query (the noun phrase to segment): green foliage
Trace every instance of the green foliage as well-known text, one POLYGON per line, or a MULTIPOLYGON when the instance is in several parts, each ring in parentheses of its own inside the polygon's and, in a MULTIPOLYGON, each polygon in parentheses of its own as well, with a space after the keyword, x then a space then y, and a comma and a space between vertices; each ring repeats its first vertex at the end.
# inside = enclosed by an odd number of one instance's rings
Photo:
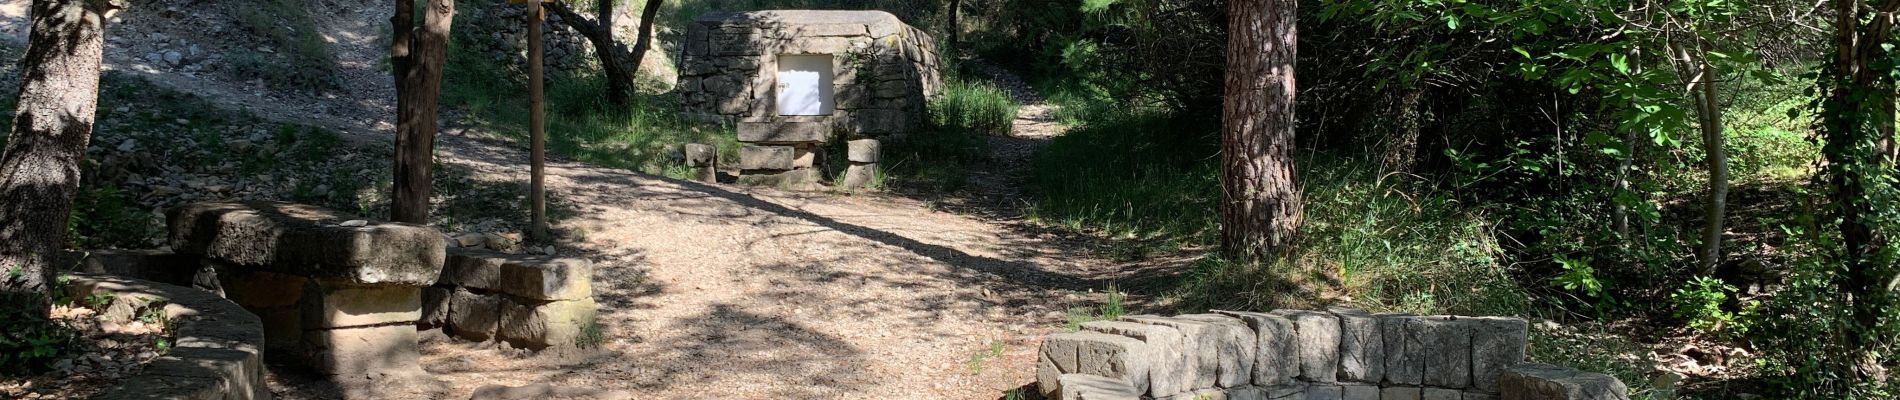
POLYGON ((582 326, 578 336, 575 339, 576 346, 583 349, 596 348, 600 347, 605 341, 605 327, 599 323, 597 318, 591 318, 582 326))
POLYGON ((951 79, 945 82, 944 92, 938 97, 931 100, 928 106, 929 120, 933 128, 940 130, 955 130, 972 134, 1004 136, 1009 135, 1019 107, 1004 90, 988 83, 967 81, 962 79, 951 79))
POLYGON ((328 49, 305 2, 293 0, 260 0, 247 2, 232 9, 239 25, 253 34, 267 39, 265 46, 274 51, 269 53, 258 51, 239 51, 229 53, 231 67, 240 79, 260 79, 278 89, 323 90, 334 88, 339 82, 334 69, 335 57, 328 49))
POLYGON ((1121 317, 1124 312, 1123 303, 1125 294, 1120 291, 1116 285, 1110 284, 1105 291, 1105 299, 1103 303, 1095 307, 1072 307, 1065 311, 1065 318, 1067 322, 1066 329, 1071 332, 1078 331, 1083 323, 1094 321, 1115 320, 1121 317))
MULTIPOLYGON (((671 95, 636 95, 628 107, 615 106, 606 100, 605 79, 596 71, 586 71, 573 75, 549 75, 546 81, 547 143, 549 154, 581 162, 659 174, 684 162, 678 155, 680 145, 687 143, 705 143, 717 146, 722 160, 735 160, 739 146, 731 127, 696 122, 679 113, 678 99, 671 95)), ((463 25, 475 22, 457 19, 457 37, 450 44, 441 97, 444 105, 466 113, 466 122, 518 141, 527 140, 529 113, 526 76, 480 53, 481 43, 494 39, 473 33, 463 25)))
POLYGON ((1129 110, 1118 113, 1106 113, 1101 121, 1088 121, 1057 138, 1035 155, 1027 185, 1036 197, 1025 214, 1033 221, 1113 237, 1165 243, 1165 247, 1204 243, 1212 240, 1215 204, 1218 192, 1217 173, 1213 161, 1216 131, 1206 119, 1187 118, 1165 112, 1129 110))
MULTIPOLYGON (((0 309, 0 376, 11 377, 21 377, 32 376, 51 368, 53 362, 78 349, 81 343, 79 333, 71 327, 47 318, 43 315, 45 311, 8 307, 0 309)), ((64 297, 65 287, 68 278, 62 276, 54 281, 54 294, 64 297)), ((24 272, 17 264, 6 268, 9 280, 18 279, 24 272)))
POLYGON ((156 233, 157 229, 152 222, 152 216, 147 210, 143 210, 126 192, 113 187, 82 187, 74 200, 73 211, 69 216, 67 237, 72 247, 84 249, 103 248, 137 248, 147 245, 146 241, 156 233))
POLYGON ((1752 301, 1745 305, 1742 311, 1726 311, 1722 307, 1738 289, 1734 286, 1719 279, 1708 277, 1697 277, 1670 295, 1670 299, 1676 310, 1674 315, 1687 321, 1688 327, 1692 330, 1705 333, 1726 330, 1733 333, 1747 333, 1747 324, 1735 325, 1740 321, 1747 321, 1737 316, 1751 313, 1760 304, 1752 301))

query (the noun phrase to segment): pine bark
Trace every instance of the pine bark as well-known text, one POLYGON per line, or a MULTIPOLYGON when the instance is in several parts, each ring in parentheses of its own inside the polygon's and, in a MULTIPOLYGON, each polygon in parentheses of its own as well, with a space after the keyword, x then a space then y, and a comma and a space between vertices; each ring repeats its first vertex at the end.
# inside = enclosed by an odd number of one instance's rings
POLYGON ((36 0, 31 3, 31 28, 22 67, 16 115, 4 151, 0 156, 0 308, 44 319, 48 311, 57 258, 64 244, 67 223, 81 178, 81 166, 96 117, 105 14, 118 6, 105 0, 36 0))
POLYGON ((1230 3, 1229 28, 1221 143, 1221 238, 1223 250, 1231 259, 1247 261, 1266 260, 1284 253, 1293 242, 1303 214, 1294 161, 1295 109, 1296 2, 1292 0, 1235 0, 1230 3))
POLYGON ((391 19, 394 35, 391 43, 391 62, 397 96, 397 114, 392 203, 389 217, 392 221, 412 223, 427 223, 432 187, 433 149, 438 128, 437 113, 442 74, 455 6, 454 0, 428 0, 422 7, 422 20, 420 25, 415 24, 416 2, 409 0, 395 0, 395 14, 391 19))

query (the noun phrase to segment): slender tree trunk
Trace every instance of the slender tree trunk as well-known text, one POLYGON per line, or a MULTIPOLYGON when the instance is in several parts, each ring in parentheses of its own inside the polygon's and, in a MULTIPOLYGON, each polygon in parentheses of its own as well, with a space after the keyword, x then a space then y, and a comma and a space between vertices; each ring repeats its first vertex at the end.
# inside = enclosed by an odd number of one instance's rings
POLYGON ((1404 89, 1394 103, 1392 113, 1396 116, 1398 123, 1393 133, 1387 137, 1385 148, 1381 150, 1381 163, 1387 173, 1408 174, 1412 172, 1416 163, 1416 155, 1422 123, 1422 114, 1420 107, 1424 91, 1422 87, 1416 86, 1404 89))
POLYGON ((409 0, 396 0, 392 21, 394 36, 391 46, 391 63, 398 97, 393 189, 390 219, 398 222, 427 223, 432 187, 433 148, 437 131, 437 105, 443 68, 455 6, 454 0, 428 0, 423 7, 421 26, 416 26, 415 13, 416 2, 409 0))
POLYGON ((1230 3, 1229 32, 1221 146, 1221 182, 1223 189, 1221 235, 1223 249, 1230 258, 1247 261, 1265 260, 1283 254, 1292 244, 1303 215, 1293 156, 1295 111, 1296 2, 1292 0, 1235 0, 1230 3))
POLYGON ((1700 124, 1709 172, 1709 191, 1705 211, 1705 222, 1700 253, 1700 272, 1702 276, 1713 276, 1721 263, 1726 201, 1729 188, 1729 174, 1721 109, 1716 86, 1719 76, 1705 55, 1709 50, 1704 43, 1700 48, 1702 55, 1692 58, 1699 67, 1699 82, 1692 86, 1698 89, 1692 95, 1697 99, 1700 124))
MULTIPOLYGON (((530 1, 528 20, 528 61, 530 96, 531 189, 530 198, 531 219, 530 242, 544 244, 549 241, 545 208, 545 133, 543 53, 543 35, 544 9, 539 1, 530 1)), ((610 2, 603 2, 602 7, 611 7, 610 2)))
POLYGON ((31 29, 23 61, 16 114, 4 152, 0 154, 0 309, 23 313, 36 319, 47 315, 58 254, 64 245, 67 223, 80 182, 81 166, 96 114, 103 43, 103 16, 118 4, 96 0, 38 0, 31 2, 31 29))
POLYGON ((601 0, 594 20, 583 17, 565 2, 555 2, 548 10, 559 16, 561 22, 578 31, 589 40, 601 62, 603 71, 607 78, 609 101, 623 106, 630 100, 640 66, 646 52, 650 50, 655 19, 663 0, 647 0, 643 8, 636 41, 630 50, 615 39, 613 19, 615 4, 613 0, 601 0))
POLYGON ((948 42, 952 49, 957 48, 960 43, 960 33, 961 29, 960 22, 960 13, 962 0, 950 0, 948 10, 948 42))

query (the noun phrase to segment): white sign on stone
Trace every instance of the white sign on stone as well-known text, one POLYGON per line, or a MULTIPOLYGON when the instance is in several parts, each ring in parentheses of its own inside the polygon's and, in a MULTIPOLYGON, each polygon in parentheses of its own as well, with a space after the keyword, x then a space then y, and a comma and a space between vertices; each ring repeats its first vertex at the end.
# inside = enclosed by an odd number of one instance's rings
POLYGON ((833 57, 828 54, 806 55, 786 55, 778 55, 777 88, 776 98, 778 114, 790 116, 813 115, 830 115, 834 107, 833 90, 833 57))

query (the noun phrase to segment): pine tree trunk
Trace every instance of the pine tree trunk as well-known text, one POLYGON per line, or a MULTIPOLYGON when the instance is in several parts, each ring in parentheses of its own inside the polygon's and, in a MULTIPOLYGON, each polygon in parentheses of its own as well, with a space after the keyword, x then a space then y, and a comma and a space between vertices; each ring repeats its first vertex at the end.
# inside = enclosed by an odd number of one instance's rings
POLYGON ((48 311, 57 257, 64 244, 67 222, 80 181, 81 166, 95 119, 102 57, 104 15, 117 6, 102 0, 34 0, 31 5, 31 30, 25 55, 21 63, 22 74, 16 115, 4 152, 0 154, 0 308, 43 318, 48 311))
POLYGON ((1230 18, 1221 145, 1221 241, 1224 252, 1232 259, 1246 261, 1266 260, 1281 254, 1290 247, 1303 216, 1294 162, 1295 108, 1296 2, 1292 0, 1235 0, 1230 3, 1230 18))
POLYGON ((454 14, 454 0, 426 0, 421 27, 414 24, 415 2, 408 0, 396 0, 396 12, 392 20, 394 36, 391 46, 391 61, 397 95, 397 113, 393 189, 390 219, 398 222, 427 223, 432 186, 433 149, 437 130, 437 107, 447 43, 454 14))

